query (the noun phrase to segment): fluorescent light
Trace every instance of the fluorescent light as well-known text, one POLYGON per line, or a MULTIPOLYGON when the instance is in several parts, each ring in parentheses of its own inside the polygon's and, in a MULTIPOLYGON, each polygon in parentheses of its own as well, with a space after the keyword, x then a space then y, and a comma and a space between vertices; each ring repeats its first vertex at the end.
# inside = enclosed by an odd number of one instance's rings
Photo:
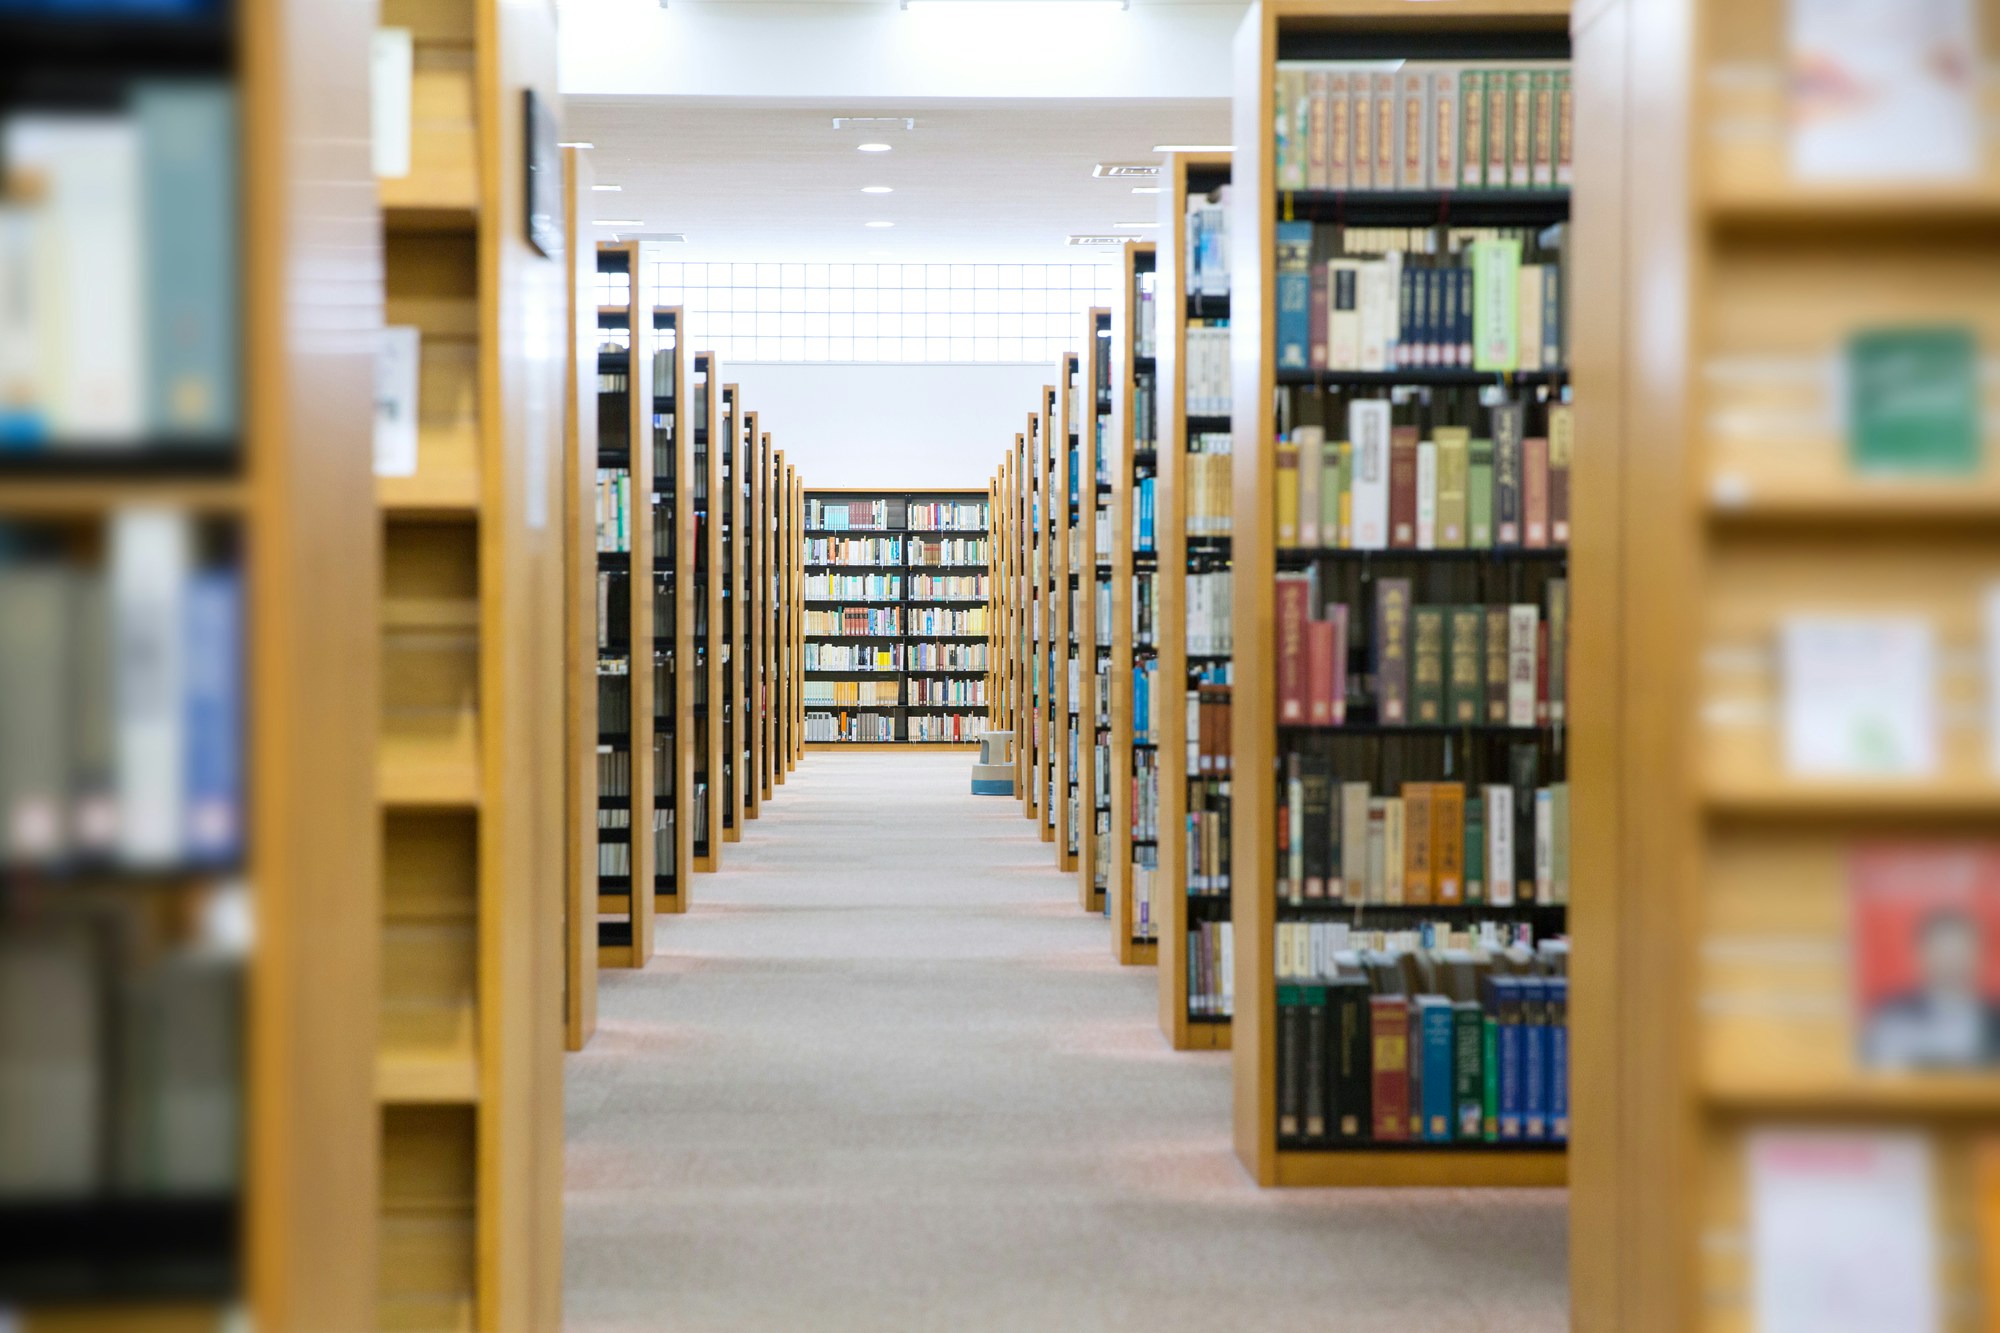
POLYGON ((1136 186, 1132 188, 1132 193, 1139 195, 1156 195, 1161 192, 1161 187, 1155 186, 1136 186))
POLYGON ((594 143, 586 141, 559 141, 558 146, 563 148, 594 149, 594 143))
POLYGON ((864 224, 867 228, 883 229, 893 227, 893 222, 880 220, 875 221, 870 221, 864 224))
POLYGON ((871 142, 858 145, 858 151, 873 153, 878 153, 891 151, 891 145, 878 142, 871 142))
POLYGON ((592 184, 591 190, 598 192, 622 192, 622 185, 612 184, 592 184))
POLYGON ((1233 145, 1167 144, 1153 145, 1152 151, 1164 153, 1231 153, 1235 151, 1233 145))
POLYGON ((614 220, 596 219, 595 225, 606 227, 637 227, 643 225, 642 221, 634 219, 628 220, 614 220))
MULTIPOLYGON (((928 8, 943 8, 955 5, 980 4, 992 4, 997 0, 901 0, 901 8, 907 10, 920 6, 928 8)), ((1038 0, 1043 3, 1062 3, 1129 10, 1131 0, 1038 0)), ((1005 3, 1031 3, 1037 0, 1004 0, 1005 3)))
POLYGON ((1114 229, 1125 230, 1150 229, 1160 226, 1157 221, 1146 221, 1142 222, 1122 222, 1113 224, 1114 229))
POLYGON ((876 185, 862 187, 861 192, 869 194, 885 194, 893 192, 892 187, 876 185))

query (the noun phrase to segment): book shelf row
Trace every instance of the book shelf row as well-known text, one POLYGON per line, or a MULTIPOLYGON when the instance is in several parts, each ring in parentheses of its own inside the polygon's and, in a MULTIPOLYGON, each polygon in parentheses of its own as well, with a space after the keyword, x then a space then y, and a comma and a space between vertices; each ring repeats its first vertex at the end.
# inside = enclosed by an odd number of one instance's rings
POLYGON ((803 547, 805 740, 821 746, 898 744, 965 747, 985 727, 990 694, 990 645, 977 642, 989 632, 991 595, 989 497, 979 492, 848 489, 807 491, 803 547))

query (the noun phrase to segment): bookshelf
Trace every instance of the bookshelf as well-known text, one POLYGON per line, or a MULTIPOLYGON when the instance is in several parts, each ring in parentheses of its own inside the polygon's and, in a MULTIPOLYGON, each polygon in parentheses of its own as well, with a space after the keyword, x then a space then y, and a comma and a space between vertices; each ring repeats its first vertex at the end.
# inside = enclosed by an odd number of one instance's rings
POLYGON ((766 569, 769 547, 766 515, 768 484, 756 411, 743 409, 742 441, 744 513, 744 632, 745 644, 743 666, 745 707, 743 724, 745 735, 744 810, 746 819, 758 819, 765 793, 763 774, 766 754, 763 721, 764 655, 768 632, 767 624, 769 587, 766 569))
MULTIPOLYGON (((652 447, 649 496, 652 539, 647 571, 653 591, 651 697, 653 783, 651 820, 653 900, 656 913, 685 913, 691 900, 698 793, 695 780, 697 747, 705 738, 695 699, 708 687, 694 649, 701 592, 697 575, 696 536, 701 527, 695 497, 694 402, 706 389, 691 380, 692 357, 679 335, 683 315, 678 307, 651 306, 653 333, 650 411, 644 421, 652 447)), ((640 967, 651 957, 649 953, 636 957, 640 967)))
MULTIPOLYGON (((382 552, 384 701, 377 766, 383 865, 381 1019, 377 1073, 381 1188, 374 1251, 377 1307, 365 1325, 383 1329, 531 1325, 560 1319, 561 927, 565 783, 546 780, 549 757, 563 753, 566 523, 549 521, 560 495, 558 419, 567 364, 562 319, 522 323, 511 311, 565 309, 569 266, 547 259, 527 242, 525 155, 519 149, 525 93, 556 112, 552 14, 513 14, 489 0, 396 0, 381 7, 383 27, 408 31, 413 47, 410 175, 381 183, 386 324, 420 330, 416 469, 378 482, 382 552)), ((598 319, 600 373, 617 325, 598 319)), ((599 447, 618 442, 600 415, 599 447)))
POLYGON ((1080 359, 1072 352, 1060 359, 1051 420, 1053 465, 1051 494, 1057 522, 1052 609, 1055 618, 1053 672, 1055 686, 1054 715, 1056 724, 1053 779, 1058 870, 1068 875, 1076 871, 1082 811, 1078 794, 1080 730, 1077 709, 1082 697, 1077 619, 1081 557, 1075 543, 1081 529, 1077 514, 1077 475, 1081 408, 1080 359))
MULTIPOLYGON (((287 275, 327 260, 327 225, 369 250, 381 224, 365 156, 308 165, 290 150, 298 140, 367 138, 368 15, 282 0, 199 25, 172 16, 130 26, 84 7, 31 28, 17 15, 0 22, 11 78, 0 98, 0 134, 22 129, 53 109, 30 85, 71 92, 82 80, 124 109, 119 134, 170 108, 139 99, 135 81, 168 74, 197 87, 202 104, 260 132, 238 139, 225 122, 192 172, 195 242, 177 258, 210 262, 177 298, 222 308, 227 335, 206 351, 216 419, 163 421, 136 393, 166 352, 140 334, 120 389, 140 415, 125 444, 78 457, 86 431, 59 389, 47 399, 48 437, 40 448, 21 442, 0 471, 0 514, 18 540, 0 570, 9 609, 0 644, 9 659, 7 861, 0 888, 0 972, 16 982, 25 955, 36 969, 40 1010, 23 1022, 14 987, 0 1061, 18 1070, 23 1034, 35 1038, 29 1060, 62 1061, 77 1083, 110 1079, 116 1058, 86 1025, 99 993, 145 981, 107 939, 88 949, 76 935, 115 931, 161 949, 181 977, 203 944, 217 955, 188 978, 224 1006, 187 1012, 190 1036, 226 1050, 229 1070, 199 1090, 224 1102, 240 1123, 220 1149, 253 1165, 206 1173, 170 1140, 166 1164, 180 1180, 126 1180, 131 1207, 91 1202, 104 1186, 88 1140, 129 1116, 144 1122, 128 1091, 107 1089, 96 1113, 44 1102, 25 1115, 18 1079, 5 1114, 11 1146, 1 1208, 0 1302, 26 1331, 220 1317, 232 1306, 268 1328, 314 1314, 358 1327, 371 1324, 377 1167, 374 1086, 382 898, 373 779, 381 684, 377 657, 355 648, 380 636, 380 562, 370 463, 373 340, 297 337, 300 326, 372 327, 381 295, 372 268, 347 287, 298 288, 287 275), (140 506, 160 510, 145 526, 187 539, 186 574, 231 590, 250 636, 216 634, 207 645, 231 652, 236 743, 218 757, 257 775, 227 802, 239 847, 208 846, 212 864, 188 864, 193 847, 156 847, 167 867, 132 866, 125 824, 106 853, 58 864, 64 845, 16 842, 16 796, 49 795, 61 828, 82 822, 67 793, 22 780, 22 722, 55 720, 52 698, 109 721, 116 677, 68 676, 72 661, 42 648, 19 615, 24 587, 54 616, 103 605, 136 570, 118 559, 140 506), (200 920, 207 905, 255 916, 255 943, 159 931, 163 919, 200 920), (37 659, 43 693, 29 694, 17 669, 37 659), (213 192, 213 171, 234 182, 236 211, 213 192), (321 1262, 328 1246, 362 1258, 334 1268, 321 1262)), ((136 283, 158 292, 158 237, 93 200, 94 223, 120 227, 136 283)), ((34 757, 51 760, 83 742, 57 725, 38 731, 34 757)), ((38 338, 44 314, 14 304, 38 338)), ((15 218, 47 216, 14 197, 15 218)), ((96 230, 88 262, 109 262, 96 230)))
POLYGON ((1072 706, 1075 755, 1074 794, 1077 824, 1076 868, 1080 906, 1091 913, 1105 910, 1104 875, 1109 815, 1108 775, 1108 626, 1099 626, 1100 607, 1109 604, 1110 564, 1100 562, 1100 527, 1108 544, 1110 516, 1099 509, 1108 496, 1103 449, 1103 422, 1108 415, 1109 368, 1112 352, 1109 308, 1092 308, 1086 322, 1091 334, 1086 354, 1069 383, 1069 411, 1074 419, 1071 470, 1073 626, 1076 693, 1072 706))
MULTIPOLYGON (((1432 123, 1431 104, 1402 99, 1428 96, 1430 61, 1459 71, 1567 60, 1569 6, 1532 0, 1432 5, 1421 16, 1390 0, 1265 0, 1248 11, 1236 43, 1235 153, 1227 228, 1232 254, 1231 331, 1234 672, 1241 687, 1230 700, 1231 868, 1235 995, 1232 1037, 1236 1151, 1261 1185, 1502 1186, 1561 1184, 1568 1173, 1562 1133, 1493 1142, 1458 1129, 1449 1105, 1435 1125, 1427 1108, 1413 1136, 1408 1115, 1394 1115, 1384 1135, 1379 1115, 1350 1134, 1341 1125, 1347 1090, 1336 1092, 1324 1135, 1281 1134, 1281 1080, 1301 1067, 1309 1016, 1321 1005, 1329 1032, 1352 1031, 1357 1062, 1372 1059, 1371 1025, 1383 1021, 1410 1040, 1407 1015, 1369 997, 1394 983, 1378 970, 1359 981, 1321 982, 1335 970, 1350 975, 1357 955, 1338 953, 1342 929, 1392 933, 1359 937, 1361 969, 1389 959, 1410 976, 1410 992, 1469 988, 1481 968, 1539 974, 1537 980, 1508 982, 1498 1032, 1524 1043, 1547 1016, 1541 972, 1566 970, 1566 937, 1567 891, 1514 858, 1506 880, 1520 886, 1511 904, 1452 902, 1472 896, 1470 873, 1438 892, 1442 903, 1389 907, 1402 888, 1388 869, 1333 861, 1323 842, 1316 854, 1365 881, 1360 905, 1325 892, 1317 903, 1306 898, 1322 881, 1280 861, 1281 810, 1298 799, 1288 778, 1301 773, 1305 788, 1346 797, 1340 783, 1368 783, 1355 810, 1388 831, 1409 803, 1469 790, 1468 809, 1481 809, 1488 790, 1522 790, 1525 829, 1511 813, 1494 824, 1515 838, 1508 855, 1536 847, 1535 808, 1555 804, 1540 791, 1565 788, 1566 731, 1539 709, 1564 691, 1538 691, 1536 640, 1546 608, 1561 606, 1567 550, 1421 550, 1425 528, 1406 544, 1398 524, 1419 528, 1413 497, 1427 433, 1461 425, 1488 439, 1495 419, 1507 423, 1495 448, 1497 478, 1540 476, 1528 437, 1549 438, 1550 408, 1561 405, 1565 376, 1472 375, 1411 364, 1376 373, 1330 370, 1278 371, 1281 352, 1307 360, 1309 298, 1279 314, 1279 282, 1292 293, 1320 259, 1375 256, 1421 229, 1484 227, 1528 230, 1537 236, 1568 219, 1567 189, 1484 189, 1281 190, 1278 169, 1278 107, 1329 86, 1292 70, 1312 62, 1407 61, 1376 94, 1399 123, 1432 123), (1503 723, 1427 724, 1426 710, 1458 706, 1441 692, 1457 661, 1429 633, 1463 602, 1471 613, 1499 603, 1509 608, 1499 680, 1503 723), (1304 473, 1280 481, 1280 458, 1317 444, 1315 428, 1328 440, 1348 441, 1370 488, 1367 504, 1358 493, 1334 541, 1304 541, 1295 521, 1304 473), (1281 725, 1281 690, 1302 709, 1324 682, 1332 685, 1327 725, 1281 725), (1533 933, 1537 946, 1516 954, 1466 936, 1474 920, 1533 933), (1447 951, 1411 947, 1394 936, 1433 916, 1447 923, 1447 951), (1301 644, 1318 639, 1307 619, 1334 625, 1322 668, 1306 667, 1301 644), (1394 461, 1393 513, 1376 514, 1374 477, 1390 477, 1394 461), (1371 406, 1350 417, 1349 404, 1392 400, 1385 419, 1371 406), (1340 650, 1338 607, 1348 607, 1346 649, 1340 650), (1291 268, 1278 269, 1282 225, 1291 268), (1281 1059, 1281 1017, 1292 1060, 1281 1059), (1405 671, 1417 692, 1402 698, 1405 671), (1287 947, 1281 986, 1280 934, 1287 947), (1311 225, 1301 242, 1292 227, 1311 225)), ((1457 847, 1459 822, 1417 815, 1423 846, 1457 847)), ((1434 173, 1427 149, 1406 162, 1393 151, 1382 170, 1434 173)), ((1430 895, 1430 862, 1412 858, 1411 899, 1430 895)), ((1473 996, 1459 995, 1472 1015, 1471 1036, 1494 1024, 1473 996)), ((1441 294, 1450 284, 1415 273, 1443 265, 1412 261, 1412 281, 1441 294)), ((1498 306, 1486 306, 1490 326, 1473 319, 1474 341, 1490 347, 1498 306)), ((1413 322, 1401 340, 1422 347, 1412 333, 1456 327, 1445 321, 1413 322)), ((1398 1096, 1395 1071, 1369 1070, 1369 1079, 1398 1096)), ((1446 1071, 1458 1077, 1457 1046, 1439 1044, 1446 1071)), ((1436 1005, 1410 1003, 1429 1035, 1436 1005)), ((1551 835, 1550 865, 1568 850, 1566 840, 1551 835)), ((1314 807, 1297 824, 1303 830, 1324 827, 1314 807)), ((1567 1082, 1554 1077, 1521 1081, 1548 1091, 1567 1082)), ((1457 1020, 1447 1004, 1439 1032, 1449 1037, 1457 1020)), ((1286 114, 1303 142, 1306 119, 1286 114)), ((1465 634, 1480 630, 1478 614, 1467 614, 1465 634)), ((1519 86, 1532 114, 1532 80, 1519 86)), ((1499 510, 1513 504, 1489 483, 1499 510)), ((1311 1105, 1287 1102, 1307 1122, 1311 1105)), ((1483 835, 1462 839, 1485 854, 1483 835)), ((1519 140, 1531 154, 1535 135, 1519 140)))
POLYGON ((1921 1148, 1925 1214, 1903 1229, 1929 1249, 1938 1329, 1989 1328, 2000 1305, 1992 1259, 1991 1128, 2000 1097, 1995 1069, 1959 1054, 1888 1060, 1883 960, 1913 933, 1880 910, 1891 894, 1915 917, 1951 918, 1947 890, 1967 854, 1987 854, 1995 802, 1991 746, 1995 500, 1993 234, 2000 198, 1991 115, 1995 36, 1990 8, 1978 6, 1976 146, 1962 178, 1901 183, 1867 162, 1868 135, 1854 131, 1836 171, 1812 181, 1793 169, 1807 151, 1784 5, 1680 1, 1652 7, 1613 3, 1576 32, 1579 214, 1577 341, 1581 453, 1576 470, 1576 877, 1602 890, 1577 901, 1576 1141, 1572 1174, 1577 1226, 1595 1238, 1570 1260, 1578 1320, 1642 1330, 1757 1323, 1760 1136, 1804 1132, 1910 1135, 1921 1148), (1934 697, 1933 758, 1862 776, 1838 753, 1815 772, 1793 758, 1799 738, 1846 731, 1821 710, 1786 638, 1812 616, 1849 616, 1872 636, 1898 621, 1934 640, 1935 659, 1895 684, 1863 669, 1874 697, 1934 697), (1925 437, 1963 442, 1955 459, 1881 469, 1865 395, 1870 340, 1945 330, 1970 343, 1964 361, 1920 364, 1897 387, 1967 409, 1963 426, 1930 421, 1925 437), (1646 51, 1643 79, 1613 77, 1646 51), (1657 171, 1619 175, 1625 161, 1656 162, 1657 171))
MULTIPOLYGON (((593 245, 572 243, 565 258, 573 336, 566 359, 567 380, 563 482, 566 547, 566 781, 569 826, 565 843, 568 889, 564 903, 566 1047, 581 1051, 595 1032, 597 1011, 599 755, 597 583, 598 345, 598 258, 593 245)), ((564 152, 566 236, 579 239, 592 227, 592 168, 586 151, 569 147, 564 152)))
MULTIPOLYGON (((1043 385, 1033 423, 1040 503, 1036 537, 1040 555, 1036 584, 1038 641, 1036 662, 1038 677, 1037 716, 1038 832, 1042 842, 1057 842, 1062 811, 1060 772, 1064 718, 1061 706, 1066 674, 1061 668, 1063 626, 1059 590, 1064 583, 1066 510, 1059 473, 1063 455, 1055 385, 1043 385)), ((1059 843, 1057 857, 1059 868, 1062 860, 1059 843)))
POLYGON ((857 488, 803 490, 803 610, 801 671, 812 697, 804 697, 806 741, 813 749, 912 745, 957 749, 974 745, 986 718, 990 587, 987 497, 978 491, 857 488), (834 696, 851 681, 862 700, 844 704, 834 696))
POLYGON ((803 548, 801 535, 804 521, 803 484, 794 465, 788 473, 785 546, 788 564, 785 625, 787 644, 787 766, 794 771, 803 754, 803 622, 801 612, 803 588, 803 548))
POLYGON ((761 752, 759 779, 761 800, 771 800, 777 784, 776 773, 783 765, 777 748, 776 717, 778 678, 776 650, 779 614, 778 595, 781 556, 778 544, 777 511, 779 474, 769 432, 760 432, 758 466, 764 501, 757 520, 763 542, 758 574, 760 599, 759 618, 761 637, 758 656, 759 691, 757 719, 761 752))
POLYGON ((749 749, 745 724, 748 714, 745 670, 747 581, 741 392, 736 384, 723 384, 720 399, 719 436, 714 447, 721 471, 715 516, 722 529, 720 572, 722 579, 721 639, 723 646, 721 712, 722 777, 719 798, 722 815, 722 836, 726 842, 740 842, 748 808, 744 777, 748 770, 749 749))
POLYGON ((692 863, 696 873, 712 873, 721 866, 722 822, 721 810, 724 745, 724 715, 722 623, 724 607, 722 494, 723 477, 719 374, 712 353, 697 352, 692 357, 693 377, 689 386, 693 461, 692 484, 695 529, 691 540, 694 618, 690 631, 693 695, 690 735, 694 773, 690 795, 692 863))
POLYGON ((1112 448, 1108 450, 1111 479, 1111 603, 1108 885, 1114 954, 1123 965, 1154 965, 1158 958, 1158 938, 1152 888, 1158 846, 1151 822, 1143 822, 1143 810, 1156 786, 1157 745, 1151 733, 1140 728, 1137 710, 1144 701, 1134 677, 1155 668, 1156 638, 1151 620, 1139 625, 1140 606, 1152 607, 1159 565, 1148 530, 1142 537, 1137 521, 1138 509, 1152 489, 1156 457, 1151 428, 1156 371, 1152 358, 1139 355, 1143 293, 1153 287, 1157 254, 1154 243, 1132 243, 1123 248, 1119 301, 1112 309, 1112 448))
POLYGON ((1031 458, 1025 433, 1016 433, 1010 458, 1011 553, 1013 558, 1010 659, 1014 675, 1012 710, 1015 721, 1015 790, 1025 818, 1034 818, 1035 796, 1033 787, 1034 721, 1033 687, 1034 653, 1032 626, 1034 549, 1031 458))
POLYGON ((1228 269, 1211 264, 1190 280, 1197 259, 1189 250, 1200 225, 1188 219, 1189 199, 1205 200, 1229 182, 1230 154, 1170 154, 1163 170, 1158 265, 1154 295, 1156 393, 1159 447, 1157 454, 1159 581, 1159 678, 1171 694, 1158 710, 1160 829, 1171 832, 1161 840, 1155 904, 1162 947, 1158 976, 1161 1029, 1176 1049, 1229 1048, 1230 1022, 1221 961, 1231 955, 1229 882, 1224 857, 1229 844, 1230 786, 1224 724, 1201 729, 1202 711, 1226 707, 1232 661, 1224 635, 1227 603, 1211 595, 1229 577, 1231 541, 1228 528, 1227 463, 1216 456, 1226 450, 1230 422, 1222 404, 1200 400, 1190 412, 1190 330, 1229 319, 1228 269), (1208 610, 1205 624, 1190 625, 1190 602, 1208 610))

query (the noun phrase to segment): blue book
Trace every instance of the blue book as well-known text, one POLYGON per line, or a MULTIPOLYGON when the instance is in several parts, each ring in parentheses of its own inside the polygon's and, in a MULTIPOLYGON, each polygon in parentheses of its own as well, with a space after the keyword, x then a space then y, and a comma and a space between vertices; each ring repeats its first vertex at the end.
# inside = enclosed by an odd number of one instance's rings
POLYGON ((224 444, 239 430, 239 262, 235 95, 221 83, 176 81, 138 83, 132 101, 140 138, 146 321, 145 421, 151 438, 190 444, 224 444))
POLYGON ((1548 1119, 1548 1100, 1551 1066, 1546 1018, 1546 988, 1543 977, 1521 977, 1523 1064, 1523 1137, 1529 1140, 1547 1139, 1548 1119))
POLYGON ((1487 979, 1487 1008, 1496 1021, 1498 1088, 1498 1141, 1518 1141, 1523 1137, 1524 1077, 1524 1057, 1521 1018, 1522 995, 1519 978, 1496 975, 1487 979))
POLYGON ((1567 978, 1559 976, 1546 979, 1549 1048, 1550 1052, 1550 1081, 1548 1097, 1549 1125, 1549 1139, 1566 1142, 1569 1135, 1569 1086, 1567 1000, 1567 978))
POLYGON ((1421 1037, 1421 1138, 1428 1141, 1448 1142, 1452 1140, 1455 1115, 1454 1096, 1454 1015, 1451 1000, 1435 994, 1416 997, 1415 1003, 1421 1037))
POLYGON ((188 582, 184 596, 184 785, 185 851, 190 863, 209 865, 229 863, 239 856, 242 844, 242 598, 240 574, 233 570, 203 571, 188 582))
POLYGON ((1278 368, 1282 371, 1305 371, 1310 368, 1309 351, 1311 331, 1311 255, 1314 225, 1309 222, 1283 222, 1276 225, 1276 307, 1278 368))

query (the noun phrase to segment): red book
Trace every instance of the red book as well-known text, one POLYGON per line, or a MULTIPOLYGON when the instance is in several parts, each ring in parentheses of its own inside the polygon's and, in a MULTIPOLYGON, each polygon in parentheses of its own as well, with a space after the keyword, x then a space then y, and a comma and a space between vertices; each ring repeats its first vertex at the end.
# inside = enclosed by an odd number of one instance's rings
POLYGON ((1333 666, 1335 625, 1331 621, 1315 620, 1306 624, 1308 687, 1308 721, 1316 727, 1332 724, 1334 670, 1333 666))
POLYGON ((1523 441, 1522 482, 1523 504, 1523 546, 1527 548, 1546 548, 1549 544, 1549 447, 1546 438, 1532 437, 1523 441))
POLYGON ((1397 426, 1392 429, 1390 453, 1389 498, 1389 547, 1393 549, 1415 549, 1417 545, 1417 451, 1420 430, 1414 426, 1397 426))
POLYGON ((1218 775, 1227 775, 1233 770, 1233 752, 1231 702, 1232 688, 1226 684, 1214 687, 1217 699, 1215 739, 1216 749, 1215 770, 1218 775))
POLYGON ((1330 723, 1335 726, 1344 725, 1346 721, 1347 659, 1349 624, 1347 603, 1337 602, 1327 608, 1331 631, 1330 689, 1331 701, 1330 723))
POLYGON ((1280 725, 1303 725, 1307 720, 1307 663, 1306 626, 1309 620, 1310 582, 1305 574, 1285 573, 1276 578, 1277 666, 1279 713, 1278 718, 1280 725))
POLYGON ((1329 266, 1325 264, 1313 264, 1310 275, 1309 341, 1309 366, 1312 371, 1324 371, 1328 365, 1328 325, 1329 315, 1328 284, 1330 280, 1329 266))
POLYGON ((1370 995, 1372 1064, 1372 1102, 1373 1136, 1377 1141, 1403 1141, 1409 1137, 1409 1030, 1408 1003, 1404 996, 1370 995))

